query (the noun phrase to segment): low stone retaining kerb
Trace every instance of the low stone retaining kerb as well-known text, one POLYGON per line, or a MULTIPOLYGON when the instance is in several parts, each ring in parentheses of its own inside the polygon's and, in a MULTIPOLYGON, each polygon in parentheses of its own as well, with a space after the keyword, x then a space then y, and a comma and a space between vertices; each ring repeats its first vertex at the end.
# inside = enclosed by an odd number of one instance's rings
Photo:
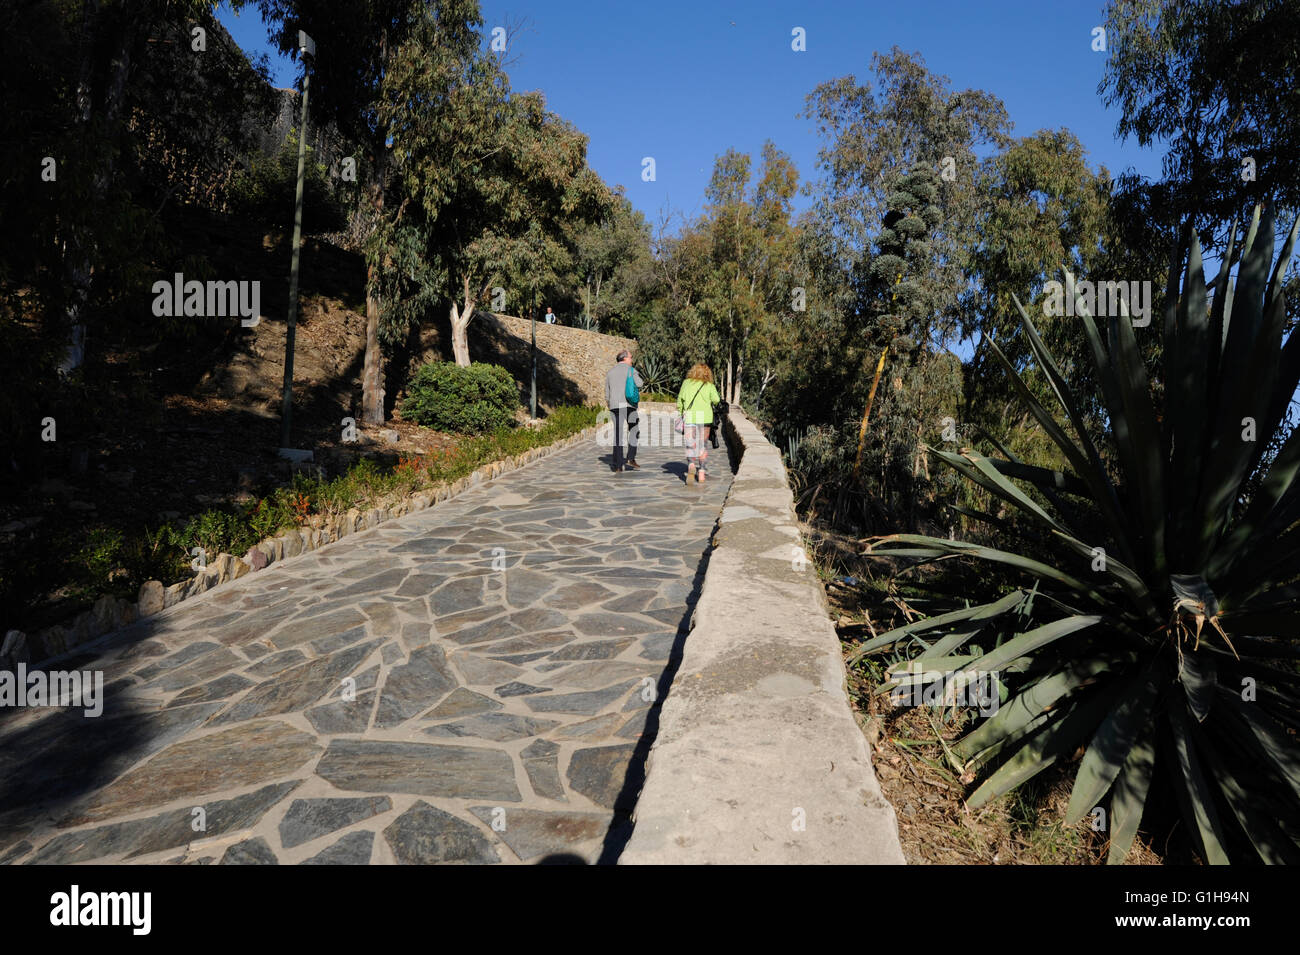
POLYGON ((408 495, 379 508, 356 509, 328 518, 316 515, 307 524, 263 540, 242 557, 223 552, 190 579, 167 586, 156 580, 143 583, 136 601, 108 596, 99 597, 92 608, 61 624, 30 634, 11 629, 0 643, 0 670, 12 670, 17 663, 40 663, 63 654, 102 635, 167 609, 182 601, 286 559, 317 550, 352 534, 451 498, 479 483, 595 437, 598 428, 591 427, 562 440, 484 465, 454 482, 408 495))
POLYGON ((840 646, 815 569, 805 557, 781 454, 738 410, 732 410, 725 425, 730 446, 743 455, 723 509, 681 664, 661 707, 657 737, 649 753, 646 779, 634 811, 635 829, 619 860, 621 864, 699 863, 826 864, 903 864, 894 811, 882 796, 872 768, 869 747, 850 710, 840 646))

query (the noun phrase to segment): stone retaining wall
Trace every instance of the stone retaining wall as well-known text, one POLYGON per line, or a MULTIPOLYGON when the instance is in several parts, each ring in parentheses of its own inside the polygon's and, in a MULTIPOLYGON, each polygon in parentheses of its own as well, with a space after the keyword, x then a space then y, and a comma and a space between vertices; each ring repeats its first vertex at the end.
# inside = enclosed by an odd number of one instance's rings
MULTIPOLYGON (((555 362, 555 371, 571 382, 586 403, 605 406, 605 377, 620 350, 625 349, 637 352, 636 340, 564 325, 538 322, 536 326, 537 348, 555 362)), ((527 318, 484 312, 477 315, 472 321, 494 326, 513 340, 505 355, 495 356, 509 367, 518 379, 526 384, 528 372, 527 360, 532 324, 527 318)), ((539 374, 545 374, 545 369, 539 369, 539 374)))
POLYGON ((283 560, 324 547, 347 536, 448 499, 477 484, 594 437, 598 431, 594 426, 562 440, 484 465, 451 484, 424 490, 379 507, 349 510, 346 514, 312 518, 310 523, 263 540, 242 557, 221 553, 192 578, 166 586, 155 580, 143 584, 136 601, 104 595, 91 608, 62 624, 30 634, 11 629, 0 643, 0 670, 13 669, 17 663, 38 663, 63 654, 106 633, 125 626, 220 585, 283 560))
POLYGON ((732 411, 726 426, 729 443, 742 457, 722 513, 681 663, 661 709, 658 733, 649 754, 646 780, 634 810, 635 829, 619 863, 903 864, 893 809, 883 798, 873 772, 868 745, 850 710, 839 643, 815 569, 805 558, 781 455, 739 411, 732 411))

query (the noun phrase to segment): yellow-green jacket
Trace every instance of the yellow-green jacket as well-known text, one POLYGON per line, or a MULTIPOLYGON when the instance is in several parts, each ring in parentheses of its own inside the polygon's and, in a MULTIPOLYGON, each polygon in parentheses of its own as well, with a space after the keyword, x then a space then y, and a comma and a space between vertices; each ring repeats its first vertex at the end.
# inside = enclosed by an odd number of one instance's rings
POLYGON ((677 400, 677 409, 687 424, 711 424, 713 420, 713 406, 721 401, 720 395, 713 384, 687 378, 682 384, 677 400))

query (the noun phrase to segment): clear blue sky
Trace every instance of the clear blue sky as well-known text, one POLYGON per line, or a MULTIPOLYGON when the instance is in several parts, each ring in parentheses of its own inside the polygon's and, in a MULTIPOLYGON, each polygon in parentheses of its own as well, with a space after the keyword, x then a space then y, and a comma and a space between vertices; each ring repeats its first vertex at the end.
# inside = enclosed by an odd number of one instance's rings
MULTIPOLYGON (((509 52, 511 82, 515 89, 543 91, 549 107, 590 136, 589 162, 610 184, 623 184, 631 201, 654 222, 665 208, 690 216, 698 212, 715 157, 730 147, 757 154, 768 137, 793 157, 803 180, 814 178, 818 139, 811 123, 798 117, 808 93, 821 81, 852 73, 865 80, 873 53, 895 45, 922 55, 930 71, 947 75, 954 89, 981 88, 1003 99, 1019 136, 1045 128, 1069 127, 1085 146, 1092 166, 1105 165, 1114 175, 1130 167, 1147 176, 1159 175, 1160 153, 1115 139, 1116 112, 1104 108, 1096 92, 1107 54, 1092 51, 1092 28, 1101 24, 1102 3, 1089 0, 895 0, 813 0, 805 3, 771 0, 630 3, 606 0, 483 0, 485 29, 522 23, 509 52), (656 182, 641 180, 642 158, 656 159, 656 182), (806 53, 791 50, 792 29, 806 30, 806 53)), ((244 48, 254 55, 269 52, 265 27, 252 10, 236 18, 225 8, 218 15, 244 48)), ((271 54, 273 76, 278 86, 293 85, 295 63, 271 54)))

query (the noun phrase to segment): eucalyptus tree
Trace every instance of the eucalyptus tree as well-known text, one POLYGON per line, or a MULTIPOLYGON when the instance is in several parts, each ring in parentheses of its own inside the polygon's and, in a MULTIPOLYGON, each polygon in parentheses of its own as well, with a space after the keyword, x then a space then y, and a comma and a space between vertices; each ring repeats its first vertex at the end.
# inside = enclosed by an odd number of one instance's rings
POLYGON ((367 240, 366 344, 362 375, 362 421, 375 425, 384 421, 384 390, 382 336, 383 312, 395 305, 382 295, 395 284, 380 273, 393 266, 390 238, 399 215, 386 206, 401 112, 408 106, 438 109, 445 102, 448 86, 462 76, 479 49, 482 18, 477 0, 356 0, 341 4, 332 0, 256 0, 281 51, 296 55, 299 29, 313 37, 318 53, 311 65, 311 104, 316 122, 334 126, 345 141, 359 144, 364 152, 356 166, 364 181, 369 223, 367 240), (422 47, 419 58, 425 70, 418 80, 396 91, 391 76, 409 62, 416 47, 422 47), (410 101, 394 100, 393 95, 408 95, 410 101))
POLYGON ((677 244, 676 255, 696 255, 697 261, 681 273, 687 280, 689 304, 703 324, 698 358, 711 357, 718 370, 720 394, 731 403, 740 402, 748 358, 759 343, 773 337, 774 323, 798 305, 792 295, 789 265, 793 257, 795 229, 791 221, 792 200, 798 189, 798 176, 790 157, 769 141, 763 147, 761 164, 754 176, 751 157, 731 149, 717 158, 706 194, 706 210, 694 226, 695 240, 677 244))
POLYGON ((1124 177, 1124 190, 1145 198, 1134 211, 1138 221, 1152 212, 1170 241, 1184 221, 1192 220, 1207 252, 1221 253, 1227 242, 1229 224, 1244 220, 1256 202, 1272 202, 1279 211, 1300 209, 1300 105, 1294 79, 1300 71, 1300 0, 1111 0, 1104 11, 1107 46, 1106 70, 1097 90, 1107 105, 1121 110, 1116 133, 1146 146, 1166 144, 1162 180, 1150 184, 1135 176, 1124 177))
POLYGON ((820 282, 841 304, 828 330, 836 348, 825 365, 823 423, 837 431, 841 473, 829 480, 856 486, 872 521, 920 520, 934 497, 925 484, 924 444, 938 442, 940 423, 950 412, 960 383, 955 362, 945 352, 960 331, 972 252, 978 246, 977 223, 982 199, 976 175, 979 151, 1004 145, 1011 127, 1001 101, 982 90, 952 90, 948 78, 930 73, 921 57, 896 48, 872 58, 872 75, 862 84, 851 74, 819 85, 808 97, 804 115, 815 121, 824 142, 817 161, 821 177, 812 187, 816 260, 836 275, 825 275, 820 282))
POLYGON ((572 273, 569 281, 576 290, 576 303, 584 313, 597 320, 602 328, 614 333, 635 334, 647 301, 654 295, 658 284, 651 252, 650 227, 643 214, 634 208, 618 186, 615 193, 611 214, 599 220, 570 223, 566 229, 572 233, 570 242, 574 250, 572 273))
POLYGON ((83 365, 91 313, 103 312, 95 287, 125 263, 140 258, 144 238, 157 238, 157 206, 139 202, 138 188, 150 172, 141 143, 171 147, 172 166, 197 167, 241 134, 245 125, 241 113, 248 105, 247 66, 223 60, 223 47, 214 45, 208 57, 207 36, 217 30, 212 0, 125 0, 71 4, 40 1, 5 7, 0 21, 5 37, 0 78, 8 96, 0 131, 5 221, 23 221, 24 250, 5 242, 5 257, 16 263, 41 258, 39 285, 54 277, 43 298, 56 319, 47 333, 59 344, 58 371, 68 375, 83 365), (211 150, 185 155, 180 147, 193 144, 192 132, 207 127, 211 150), (191 88, 203 88, 210 97, 206 110, 197 114, 184 94, 191 88))
POLYGON ((6 476, 26 484, 28 466, 50 467, 51 452, 61 447, 78 471, 84 466, 86 442, 108 411, 97 377, 106 372, 103 358, 114 346, 156 344, 161 333, 179 330, 139 321, 141 299, 156 275, 156 264, 186 254, 166 228, 172 206, 187 203, 221 206, 220 184, 252 143, 256 118, 265 115, 266 72, 250 66, 213 16, 214 2, 146 0, 72 3, 36 0, 0 6, 0 88, 5 92, 5 109, 0 112, 0 220, 11 226, 0 235, 0 330, 9 346, 0 358, 0 378, 8 385, 0 402, 0 444, 9 451, 6 476), (36 440, 40 421, 49 415, 60 423, 57 446, 36 440))
MULTIPOLYGON (((1111 257, 1106 254, 1112 237, 1109 202, 1112 182, 1104 168, 1094 172, 1080 142, 1066 129, 1019 138, 982 164, 976 178, 983 197, 977 221, 981 241, 970 256, 970 283, 966 291, 962 331, 977 340, 967 374, 966 400, 971 417, 982 419, 992 402, 1009 414, 1001 367, 995 363, 990 344, 993 339, 1017 369, 1025 369, 1032 353, 1017 317, 1013 299, 1041 307, 1048 282, 1055 280, 1062 265, 1085 279, 1100 273, 1111 257)), ((1078 385, 1091 367, 1080 323, 1064 318, 1041 320, 1042 333, 1071 381, 1078 385)), ((1161 275, 1142 275, 1157 282, 1161 275)), ((1045 387, 1036 377, 1030 382, 1045 387)))
POLYGON ((540 93, 513 93, 499 59, 483 52, 446 58, 437 44, 435 21, 427 21, 411 41, 402 45, 385 80, 380 114, 389 129, 401 183, 403 211, 408 204, 426 242, 427 268, 419 282, 424 294, 448 301, 453 353, 458 364, 470 364, 467 329, 479 306, 536 308, 546 293, 556 288, 571 268, 573 255, 566 222, 597 221, 611 212, 613 195, 586 162, 587 136, 546 108, 540 93))

